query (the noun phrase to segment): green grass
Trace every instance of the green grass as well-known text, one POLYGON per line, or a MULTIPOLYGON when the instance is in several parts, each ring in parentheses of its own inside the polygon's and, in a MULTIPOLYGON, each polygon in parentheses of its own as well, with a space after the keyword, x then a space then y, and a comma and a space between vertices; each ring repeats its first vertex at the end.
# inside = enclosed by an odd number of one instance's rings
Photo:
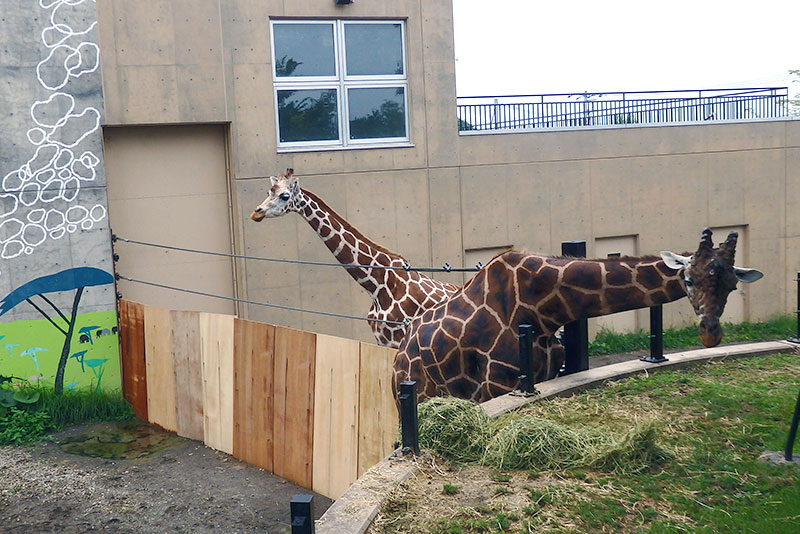
MULTIPOLYGON (((723 343, 735 343, 785 339, 796 334, 796 318, 792 316, 781 316, 764 322, 751 323, 747 322, 735 324, 727 323, 723 324, 724 336, 723 343)), ((607 330, 601 330, 589 345, 589 356, 621 353, 649 349, 649 333, 643 330, 633 333, 617 333, 607 330)), ((696 327, 692 326, 686 328, 676 329, 665 329, 663 334, 664 350, 681 349, 701 346, 696 327)))
POLYGON ((0 446, 11 445, 19 445, 39 440, 47 437, 49 433, 57 431, 69 425, 89 422, 126 420, 134 417, 132 410, 121 394, 119 390, 97 390, 89 388, 71 391, 67 390, 61 395, 55 395, 52 388, 35 386, 22 386, 22 390, 32 393, 39 392, 39 398, 35 403, 7 408, 0 408, 0 446))
MULTIPOLYGON (((391 532, 459 532, 465 534, 484 532, 598 532, 644 534, 685 532, 696 533, 784 533, 800 531, 800 466, 775 465, 758 460, 765 450, 783 450, 800 385, 800 355, 780 354, 714 362, 696 367, 628 378, 567 399, 552 399, 527 406, 521 414, 569 428, 592 428, 622 436, 641 421, 658 421, 656 442, 670 453, 669 457, 634 473, 614 466, 584 466, 550 469, 502 470, 505 491, 497 492, 498 470, 487 470, 483 479, 473 478, 475 488, 487 487, 485 497, 475 496, 475 489, 459 481, 463 493, 484 504, 480 507, 453 501, 433 520, 429 509, 424 522, 384 520, 384 524, 404 526, 391 532), (503 521, 496 521, 498 513, 504 513, 503 521)), ((406 507, 413 518, 421 513, 411 501, 406 507)), ((800 444, 795 444, 795 453, 800 455, 800 444)))

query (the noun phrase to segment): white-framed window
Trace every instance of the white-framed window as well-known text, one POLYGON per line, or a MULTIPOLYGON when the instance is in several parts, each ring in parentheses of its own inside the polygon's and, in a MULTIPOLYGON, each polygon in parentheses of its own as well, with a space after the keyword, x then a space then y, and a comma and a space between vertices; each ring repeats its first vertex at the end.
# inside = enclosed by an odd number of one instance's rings
POLYGON ((408 86, 404 21, 394 20, 272 20, 270 24, 272 40, 272 57, 276 124, 279 149, 291 150, 385 146, 408 146, 410 142, 408 118, 408 86))

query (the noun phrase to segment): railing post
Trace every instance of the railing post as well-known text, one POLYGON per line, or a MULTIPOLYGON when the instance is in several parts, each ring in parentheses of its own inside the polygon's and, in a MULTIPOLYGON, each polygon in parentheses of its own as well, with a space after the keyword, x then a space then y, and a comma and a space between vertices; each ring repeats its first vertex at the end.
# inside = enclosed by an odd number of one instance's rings
POLYGON ((291 522, 291 534, 314 534, 315 528, 313 509, 313 495, 307 494, 301 494, 293 496, 290 502, 291 522))
POLYGON ((400 393, 399 397, 401 408, 401 418, 402 452, 410 451, 417 456, 419 453, 418 416, 417 393, 416 389, 417 385, 417 381, 405 381, 400 384, 400 393))
POLYGON ((519 357, 520 371, 519 380, 520 378, 519 394, 524 396, 533 395, 538 393, 535 387, 535 380, 533 364, 532 344, 533 340, 533 327, 529 324, 519 324, 519 357))
POLYGON ((784 454, 785 459, 790 462, 793 461, 792 450, 796 437, 798 426, 798 422, 800 422, 800 393, 798 396, 795 408, 785 449, 784 454))
POLYGON ((651 363, 662 363, 669 360, 663 356, 663 310, 661 305, 657 305, 649 308, 650 314, 650 355, 639 360, 651 363))
POLYGON ((796 329, 796 333, 795 337, 789 338, 788 341, 795 343, 800 343, 800 272, 797 273, 797 278, 793 279, 797 282, 797 293, 796 310, 793 312, 796 314, 797 322, 796 329))
MULTIPOLYGON (((580 319, 564 325, 564 334, 563 338, 565 351, 565 362, 563 374, 570 374, 581 371, 588 370, 589 366, 588 359, 588 319, 580 319)), ((581 258, 586 257, 586 241, 567 241, 562 243, 562 255, 581 258)))

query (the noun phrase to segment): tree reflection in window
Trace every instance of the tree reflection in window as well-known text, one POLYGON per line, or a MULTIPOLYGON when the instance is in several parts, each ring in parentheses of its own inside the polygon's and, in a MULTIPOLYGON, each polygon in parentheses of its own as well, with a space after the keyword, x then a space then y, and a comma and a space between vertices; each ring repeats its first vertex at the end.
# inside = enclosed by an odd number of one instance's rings
POLYGON ((350 139, 385 138, 401 138, 406 136, 404 88, 375 88, 373 89, 351 89, 349 93, 350 101, 350 139))
POLYGON ((338 125, 337 93, 336 89, 324 89, 322 90, 281 90, 277 91, 280 134, 281 142, 339 140, 338 125))

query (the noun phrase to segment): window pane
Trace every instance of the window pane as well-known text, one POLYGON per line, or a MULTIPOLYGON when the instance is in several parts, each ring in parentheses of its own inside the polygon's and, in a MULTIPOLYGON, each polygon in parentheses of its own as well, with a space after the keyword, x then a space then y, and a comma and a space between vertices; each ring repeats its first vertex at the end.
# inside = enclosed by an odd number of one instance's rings
POLYGON ((278 77, 316 76, 335 76, 334 42, 333 25, 329 24, 273 24, 275 55, 275 72, 278 77))
POLYGON ((350 89, 348 93, 349 111, 350 139, 406 137, 404 88, 398 87, 396 88, 384 88, 350 89))
POLYGON ((403 75, 402 34, 400 24, 345 24, 345 34, 347 73, 351 75, 403 75))
POLYGON ((336 89, 324 89, 320 90, 281 90, 277 91, 280 142, 286 142, 334 140, 339 140, 338 124, 337 93, 336 89))

